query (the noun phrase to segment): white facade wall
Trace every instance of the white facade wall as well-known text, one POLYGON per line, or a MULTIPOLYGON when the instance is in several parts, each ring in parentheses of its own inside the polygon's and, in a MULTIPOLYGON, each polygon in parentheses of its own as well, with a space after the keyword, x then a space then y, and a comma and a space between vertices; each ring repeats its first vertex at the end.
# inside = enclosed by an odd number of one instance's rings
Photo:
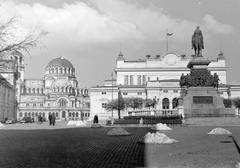
MULTIPOLYGON (((179 97, 180 93, 179 80, 181 75, 190 73, 190 69, 186 67, 192 58, 190 57, 180 56, 173 53, 167 53, 157 58, 148 58, 144 60, 129 61, 125 61, 122 54, 118 57, 115 71, 116 73, 116 85, 121 91, 123 98, 132 97, 140 97, 144 99, 156 99, 158 104, 157 105, 157 109, 162 109, 162 101, 165 97, 169 99, 169 109, 172 110, 172 100, 179 97), (139 74, 141 78, 142 87, 139 87, 138 83, 138 78, 139 74), (133 85, 130 85, 130 76, 133 76, 133 85), (128 85, 125 85, 125 77, 128 76, 128 85), (145 76, 146 82, 147 83, 143 83, 143 76, 145 76), (137 92, 142 92, 142 95, 138 95, 137 92)), ((111 117, 111 113, 105 111, 102 107, 102 103, 111 101, 111 94, 102 95, 101 92, 107 89, 103 87, 95 87, 90 90, 91 106, 90 112, 92 117, 97 114, 101 118, 107 119, 111 117)), ((227 73, 226 60, 222 57, 215 60, 212 60, 208 67, 212 74, 217 73, 220 79, 220 83, 226 84, 226 71, 227 73)), ((227 87, 221 87, 222 97, 227 98, 230 96, 227 93, 227 87)), ((240 90, 232 90, 232 97, 240 97, 240 90)), ((117 98, 117 90, 114 95, 114 99, 117 98)), ((114 118, 117 118, 117 112, 114 113, 114 118)), ((126 112, 124 114, 128 115, 126 112)))
MULTIPOLYGON (((179 79, 183 72, 185 74, 190 73, 190 69, 187 68, 188 63, 190 59, 189 57, 185 58, 182 58, 182 57, 172 53, 169 53, 159 58, 146 59, 145 61, 125 61, 122 59, 118 60, 117 63, 116 71, 117 77, 117 84, 120 85, 124 85, 124 79, 127 74, 129 78, 131 74, 132 75, 134 76, 134 85, 138 84, 137 83, 137 75, 142 75, 140 76, 146 75, 146 79, 150 78, 150 80, 154 80, 179 79)), ((217 60, 212 60, 208 67, 212 74, 216 72, 219 76, 220 80, 220 83, 225 84, 226 84, 226 71, 227 71, 225 59, 215 59, 217 60)), ((129 83, 130 83, 130 78, 128 79, 129 83)))
MULTIPOLYGON (((112 95, 114 100, 118 98, 118 89, 116 88, 115 87, 112 93, 111 88, 105 89, 107 88, 92 88, 90 91, 90 102, 91 106, 90 107, 90 120, 93 120, 94 116, 97 115, 99 119, 100 120, 104 120, 108 119, 112 116, 112 112, 110 111, 106 111, 106 110, 102 105, 103 103, 107 103, 111 101, 112 101, 112 95), (107 94, 103 94, 104 91, 107 94)), ((113 117, 116 118, 117 118, 117 111, 114 111, 113 113, 113 117)))

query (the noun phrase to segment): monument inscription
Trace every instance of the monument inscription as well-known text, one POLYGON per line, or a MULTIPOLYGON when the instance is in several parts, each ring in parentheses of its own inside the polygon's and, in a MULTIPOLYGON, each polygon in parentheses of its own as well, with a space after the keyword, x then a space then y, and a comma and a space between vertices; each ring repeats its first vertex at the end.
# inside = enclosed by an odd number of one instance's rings
POLYGON ((213 104, 213 97, 211 96, 193 96, 193 103, 196 104, 213 104))

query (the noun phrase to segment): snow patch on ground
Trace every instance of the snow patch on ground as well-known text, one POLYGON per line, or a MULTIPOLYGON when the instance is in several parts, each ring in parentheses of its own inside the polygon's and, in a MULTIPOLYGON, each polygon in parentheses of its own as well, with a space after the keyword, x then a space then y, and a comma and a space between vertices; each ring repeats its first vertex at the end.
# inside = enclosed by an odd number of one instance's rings
POLYGON ((208 134, 217 135, 231 134, 233 134, 231 132, 223 128, 222 128, 218 127, 220 128, 215 128, 208 133, 208 134))
POLYGON ((103 126, 97 123, 95 123, 91 125, 91 128, 102 128, 103 126))
POLYGON ((3 125, 0 121, 0 128, 5 126, 4 125, 4 123, 3 125))
POLYGON ((162 133, 157 132, 155 133, 149 133, 151 132, 147 133, 144 137, 144 141, 145 143, 158 144, 169 144, 178 142, 177 140, 169 138, 168 136, 162 133))
POLYGON ((158 130, 172 130, 172 128, 168 127, 167 124, 158 123, 157 125, 156 123, 155 129, 158 130))
POLYGON ((106 133, 108 134, 106 135, 114 136, 118 136, 131 135, 131 133, 130 133, 124 129, 122 128, 114 128, 106 133))
POLYGON ((78 127, 84 126, 82 127, 86 126, 86 123, 83 121, 69 121, 67 124, 67 126, 80 126, 78 127))

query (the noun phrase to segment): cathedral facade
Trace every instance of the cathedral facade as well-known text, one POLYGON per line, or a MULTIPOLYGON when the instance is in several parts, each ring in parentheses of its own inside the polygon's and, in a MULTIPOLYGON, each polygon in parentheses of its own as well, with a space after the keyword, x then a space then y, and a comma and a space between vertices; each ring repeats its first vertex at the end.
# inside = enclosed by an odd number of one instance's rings
POLYGON ((20 93, 20 97, 18 105, 18 111, 17 115, 18 121, 24 117, 30 117, 36 120, 40 116, 47 120, 50 113, 55 115, 57 120, 85 120, 89 118, 90 112, 90 102, 87 89, 80 89, 75 74, 75 69, 71 62, 66 59, 62 57, 53 59, 49 62, 45 69, 45 73, 43 79, 25 79, 21 84, 20 93))

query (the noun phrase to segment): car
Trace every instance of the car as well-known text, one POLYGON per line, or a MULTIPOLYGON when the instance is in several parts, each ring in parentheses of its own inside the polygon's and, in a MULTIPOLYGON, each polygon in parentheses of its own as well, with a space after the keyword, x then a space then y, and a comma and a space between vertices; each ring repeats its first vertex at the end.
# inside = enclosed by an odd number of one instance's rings
POLYGON ((17 122, 22 123, 30 123, 34 122, 34 119, 30 117, 23 117, 22 119, 17 122))
POLYGON ((15 122, 13 120, 9 119, 10 120, 6 120, 5 123, 6 124, 13 124, 15 122))

